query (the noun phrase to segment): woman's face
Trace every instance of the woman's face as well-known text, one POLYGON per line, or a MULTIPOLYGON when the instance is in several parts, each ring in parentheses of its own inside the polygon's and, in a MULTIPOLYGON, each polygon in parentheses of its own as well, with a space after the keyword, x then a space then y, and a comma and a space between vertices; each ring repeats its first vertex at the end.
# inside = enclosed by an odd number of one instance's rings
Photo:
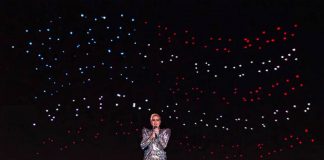
POLYGON ((158 116, 153 116, 151 120, 151 125, 154 127, 155 126, 159 127, 161 123, 160 117, 158 116))

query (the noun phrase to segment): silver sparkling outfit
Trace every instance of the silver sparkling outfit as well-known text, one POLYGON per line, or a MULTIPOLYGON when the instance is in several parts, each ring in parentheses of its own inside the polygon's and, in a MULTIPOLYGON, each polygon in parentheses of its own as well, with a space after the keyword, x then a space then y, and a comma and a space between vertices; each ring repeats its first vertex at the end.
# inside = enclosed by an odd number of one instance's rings
POLYGON ((153 131, 153 129, 151 130, 144 127, 142 130, 142 140, 140 145, 142 149, 143 151, 144 149, 144 160, 166 160, 167 158, 166 153, 164 150, 167 146, 169 139, 171 135, 171 129, 168 128, 164 129, 160 129, 159 133, 156 138, 155 138, 151 140, 149 138, 153 131))

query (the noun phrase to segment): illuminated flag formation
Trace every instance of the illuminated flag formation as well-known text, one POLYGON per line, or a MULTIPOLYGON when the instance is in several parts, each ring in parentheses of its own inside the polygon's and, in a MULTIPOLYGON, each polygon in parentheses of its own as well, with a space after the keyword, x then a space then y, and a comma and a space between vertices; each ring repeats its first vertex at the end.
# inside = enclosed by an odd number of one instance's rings
POLYGON ((303 65, 302 53, 297 45, 299 32, 304 32, 300 23, 274 24, 270 23, 249 33, 244 33, 240 36, 231 36, 230 32, 226 35, 215 32, 204 36, 188 27, 181 28, 155 21, 126 14, 104 15, 95 15, 80 13, 77 17, 53 17, 41 25, 27 25, 23 31, 23 44, 12 44, 12 50, 19 50, 32 60, 34 73, 39 83, 34 89, 33 104, 38 105, 38 114, 30 124, 35 132, 45 132, 36 142, 38 147, 30 157, 39 158, 71 154, 81 151, 85 144, 98 143, 103 146, 113 143, 110 139, 129 139, 137 147, 143 125, 148 125, 149 115, 156 112, 162 115, 162 125, 172 129, 173 133, 169 148, 170 157, 179 153, 184 157, 198 159, 268 159, 277 158, 284 154, 293 155, 298 147, 310 147, 317 143, 313 128, 307 123, 314 106, 302 71, 303 65))

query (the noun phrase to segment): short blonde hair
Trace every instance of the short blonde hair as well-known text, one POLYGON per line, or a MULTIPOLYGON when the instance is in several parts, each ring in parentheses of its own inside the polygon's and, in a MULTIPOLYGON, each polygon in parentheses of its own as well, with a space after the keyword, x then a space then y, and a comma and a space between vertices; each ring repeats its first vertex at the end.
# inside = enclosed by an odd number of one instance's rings
POLYGON ((153 113, 152 115, 151 113, 150 120, 151 122, 154 116, 158 116, 160 119, 161 121, 161 116, 159 114, 155 113, 153 113))

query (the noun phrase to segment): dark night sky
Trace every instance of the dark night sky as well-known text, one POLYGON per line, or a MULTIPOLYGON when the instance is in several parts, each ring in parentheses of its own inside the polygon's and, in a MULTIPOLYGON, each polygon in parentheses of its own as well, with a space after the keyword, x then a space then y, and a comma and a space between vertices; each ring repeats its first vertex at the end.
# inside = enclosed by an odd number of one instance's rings
MULTIPOLYGON (((141 159, 143 153, 139 147, 140 132, 136 132, 129 136, 114 135, 115 131, 122 133, 126 128, 116 126, 116 121, 134 121, 136 127, 149 126, 148 119, 150 112, 142 113, 136 111, 107 109, 104 113, 93 113, 89 119, 84 117, 79 120, 72 120, 68 112, 60 114, 61 120, 55 125, 51 126, 41 108, 42 104, 54 104, 58 100, 62 100, 71 94, 80 96, 84 93, 76 87, 65 92, 62 96, 55 99, 46 99, 37 103, 33 99, 46 84, 43 79, 47 76, 34 71, 35 58, 24 54, 23 44, 26 40, 24 33, 26 26, 42 26, 51 18, 61 16, 65 18, 65 26, 70 27, 79 25, 75 17, 83 13, 90 15, 117 15, 121 12, 134 17, 140 21, 148 20, 154 24, 160 23, 169 26, 178 31, 188 27, 197 34, 197 38, 206 37, 215 32, 220 35, 230 36, 238 39, 247 35, 255 33, 263 28, 270 28, 277 25, 287 26, 296 23, 300 24, 297 38, 292 44, 298 48, 303 63, 290 69, 296 70, 303 75, 305 87, 299 97, 312 97, 312 109, 308 115, 296 114, 296 118, 290 123, 283 123, 281 127, 272 127, 255 133, 237 132, 233 131, 228 133, 218 130, 204 128, 184 127, 168 119, 165 112, 164 127, 172 128, 172 139, 167 149, 168 159, 225 159, 223 153, 233 154, 230 147, 221 152, 216 149, 218 154, 216 158, 209 155, 209 151, 221 144, 229 145, 233 144, 241 144, 245 159, 257 159, 255 146, 260 140, 272 148, 279 148, 283 146, 278 137, 288 135, 292 132, 301 133, 305 128, 309 128, 317 143, 301 145, 294 149, 275 154, 268 159, 324 159, 323 126, 323 102, 324 76, 322 48, 324 25, 323 21, 324 17, 320 0, 307 1, 303 0, 298 1, 286 0, 277 1, 261 0, 241 0, 237 1, 215 0, 195 0, 179 1, 172 0, 108 1, 99 0, 59 1, 52 1, 0 1, 0 62, 0 71, 1 75, 0 86, 0 159, 8 160, 23 159, 67 159, 71 160, 102 159, 141 159), (70 143, 73 138, 66 136, 65 131, 75 129, 83 125, 87 130, 76 138, 84 138, 85 142, 76 145, 64 151, 59 151, 60 146, 70 143), (181 141, 203 146, 202 150, 195 150, 189 153, 183 148, 176 144, 181 141), (55 145, 43 145, 42 141, 49 137, 55 138, 55 145), (43 126, 35 128, 31 125, 36 119, 43 126), (90 137, 98 132, 102 135, 98 140, 90 137), (202 140, 201 135, 212 137, 210 141, 202 140), (96 123, 102 117, 106 120, 103 124, 96 123), (183 139, 184 135, 190 136, 189 140, 183 139), (12 45, 17 46, 12 49, 12 45)), ((131 91, 138 92, 139 97, 144 97, 147 93, 153 96, 153 110, 159 113, 159 106, 171 102, 160 87, 152 83, 152 87, 140 88, 146 85, 140 83, 131 91)), ((106 81, 98 80, 95 86, 87 90, 88 94, 111 96, 111 101, 117 100, 114 93, 109 93, 107 89, 116 91, 120 88, 126 88, 122 83, 106 84, 106 81)), ((237 83, 244 86, 242 82, 226 79, 215 85, 219 91, 231 92, 232 83, 237 83)), ((161 81, 165 81, 166 88, 173 83, 171 76, 178 76, 169 69, 161 81)), ((192 82, 208 89, 209 84, 203 84, 201 79, 192 82)), ((301 100, 296 96, 285 99, 298 104, 301 100)), ((233 58, 237 62, 241 59, 246 60, 250 58, 229 56, 227 60, 233 58)), ((272 101, 267 101, 261 105, 268 107, 272 105, 272 101)), ((149 76, 135 77, 145 82, 149 76)), ((177 66, 186 75, 190 75, 189 71, 177 66)), ((250 77, 249 84, 253 85, 256 78, 250 77)), ((287 70, 283 74, 289 75, 293 71, 287 70)), ((156 73, 154 69, 147 71, 151 74, 156 73)), ((215 103, 211 100, 206 100, 206 104, 215 103)), ((179 48, 186 52, 190 52, 190 49, 179 48)), ((222 102, 214 102, 224 108, 222 102)), ((164 68, 155 68, 162 72, 164 68)), ((229 115, 235 112, 229 109, 229 115)), ((146 41, 146 36, 139 40, 146 41)), ((287 102, 280 98, 279 102, 287 102)), ((270 76, 268 82, 274 79, 270 76)), ((247 113, 254 115, 253 111, 247 113)), ((279 52, 280 48, 273 51, 279 52)), ((260 57, 254 57, 257 61, 260 57)), ((148 64, 152 66, 158 65, 148 64)))

